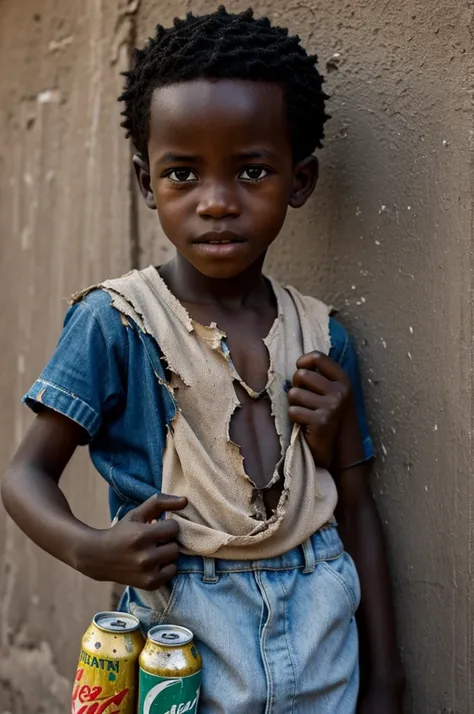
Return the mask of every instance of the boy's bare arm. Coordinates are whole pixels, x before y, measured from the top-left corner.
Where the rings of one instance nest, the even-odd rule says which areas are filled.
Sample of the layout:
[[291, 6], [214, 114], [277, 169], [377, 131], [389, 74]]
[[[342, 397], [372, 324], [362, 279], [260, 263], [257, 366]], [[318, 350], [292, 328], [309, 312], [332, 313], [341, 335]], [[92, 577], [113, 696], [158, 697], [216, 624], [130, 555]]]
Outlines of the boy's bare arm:
[[369, 485], [371, 464], [367, 462], [335, 474], [339, 497], [336, 514], [342, 539], [346, 549], [353, 557], [360, 578], [362, 598], [357, 617], [361, 647], [361, 664], [364, 677], [361, 683], [361, 692], [358, 712], [362, 714], [401, 714], [403, 706], [404, 677], [396, 640], [394, 608], [382, 526], [380, 519]]
[[180, 510], [186, 506], [186, 499], [157, 494], [131, 512], [110, 529], [94, 529], [75, 518], [64, 495], [59, 487], [59, 480], [83, 435], [82, 429], [72, 421], [52, 411], [45, 411], [37, 416], [11, 463], [2, 481], [2, 497], [6, 510], [23, 531], [38, 545], [55, 557], [90, 577], [148, 589], [155, 589], [171, 578], [176, 572], [175, 561], [179, 553], [176, 538], [179, 530], [176, 522], [171, 520], [151, 522], [160, 518], [164, 511]]
[[403, 673], [396, 641], [394, 609], [383, 533], [379, 516], [370, 489], [369, 481], [371, 465], [365, 461], [358, 423], [356, 404], [349, 380], [343, 369], [328, 356], [315, 352], [302, 356], [298, 361], [292, 388], [289, 392], [289, 414], [291, 419], [302, 426], [316, 464], [330, 469], [334, 473], [339, 499], [336, 514], [345, 548], [352, 555], [358, 571], [362, 596], [357, 616], [362, 647], [362, 664], [367, 674], [361, 690], [358, 714], [401, 714], [403, 697]]

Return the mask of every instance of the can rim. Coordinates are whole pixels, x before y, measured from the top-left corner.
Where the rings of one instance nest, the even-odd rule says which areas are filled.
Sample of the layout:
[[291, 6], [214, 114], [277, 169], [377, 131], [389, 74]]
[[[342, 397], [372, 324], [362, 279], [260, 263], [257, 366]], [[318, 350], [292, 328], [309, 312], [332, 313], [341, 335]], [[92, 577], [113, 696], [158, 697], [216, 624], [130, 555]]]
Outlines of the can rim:
[[[100, 611], [93, 616], [93, 624], [99, 629], [104, 632], [111, 633], [119, 633], [127, 634], [136, 631], [140, 626], [140, 622], [138, 618], [130, 613], [124, 613], [116, 611]], [[130, 626], [122, 630], [116, 630], [99, 623], [101, 622], [98, 619], [105, 616], [114, 617], [118, 620], [121, 618], [131, 624]]]
[[[148, 632], [147, 638], [155, 644], [171, 647], [180, 647], [189, 644], [194, 638], [192, 631], [185, 627], [177, 625], [170, 625], [163, 624], [152, 627]], [[158, 641], [152, 636], [165, 630], [171, 630], [179, 632], [186, 636], [187, 640], [174, 643], [172, 642], [166, 642]]]

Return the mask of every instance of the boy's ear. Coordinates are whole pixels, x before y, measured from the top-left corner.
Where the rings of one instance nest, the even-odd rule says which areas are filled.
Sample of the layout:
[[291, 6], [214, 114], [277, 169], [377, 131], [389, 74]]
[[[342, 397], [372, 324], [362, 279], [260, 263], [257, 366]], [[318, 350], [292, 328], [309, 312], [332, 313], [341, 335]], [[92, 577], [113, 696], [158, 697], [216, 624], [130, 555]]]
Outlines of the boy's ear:
[[289, 201], [289, 205], [294, 208], [299, 208], [304, 205], [314, 190], [318, 177], [318, 161], [316, 157], [312, 155], [297, 163], [294, 168], [293, 189]]
[[151, 181], [149, 165], [148, 163], [140, 153], [135, 153], [133, 157], [133, 162], [140, 190], [145, 200], [147, 206], [152, 209], [156, 209], [156, 202], [151, 185]]

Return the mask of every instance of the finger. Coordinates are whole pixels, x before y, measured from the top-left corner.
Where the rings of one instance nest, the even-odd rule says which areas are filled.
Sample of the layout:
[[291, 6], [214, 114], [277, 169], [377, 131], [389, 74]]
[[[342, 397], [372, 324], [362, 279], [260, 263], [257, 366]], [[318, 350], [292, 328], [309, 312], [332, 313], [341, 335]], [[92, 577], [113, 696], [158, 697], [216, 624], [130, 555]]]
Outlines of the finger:
[[320, 395], [324, 395], [329, 393], [333, 390], [336, 383], [332, 382], [322, 375], [316, 372], [304, 368], [300, 368], [295, 373], [293, 377], [293, 387], [300, 387]]
[[149, 571], [145, 578], [145, 581], [139, 586], [150, 591], [156, 590], [171, 580], [177, 574], [177, 568], [176, 564], [169, 564], [161, 569], [158, 567]]
[[151, 560], [154, 566], [158, 566], [162, 568], [168, 565], [176, 562], [180, 554], [180, 550], [178, 545], [175, 541], [155, 548]]
[[160, 579], [163, 585], [170, 580], [175, 576], [177, 572], [177, 568], [176, 564], [171, 564], [162, 568], [160, 572]]
[[178, 497], [160, 493], [156, 493], [135, 509], [130, 514], [130, 519], [137, 522], [148, 523], [155, 519], [159, 519], [164, 512], [182, 510], [187, 504], [187, 499], [183, 497]]
[[326, 427], [331, 423], [331, 419], [333, 416], [333, 412], [325, 408], [322, 408], [315, 411], [298, 406], [290, 406], [288, 412], [290, 419], [295, 423], [303, 426], [310, 427], [314, 430], [318, 429], [321, 427]]
[[342, 381], [346, 379], [346, 374], [342, 367], [331, 358], [318, 350], [301, 356], [296, 363], [297, 369], [303, 369], [316, 370], [330, 381]]
[[290, 406], [288, 410], [288, 414], [292, 422], [304, 426], [309, 425], [312, 421], [314, 414], [313, 410], [298, 406]]
[[309, 390], [293, 387], [288, 393], [288, 400], [290, 405], [303, 407], [314, 411], [323, 408], [328, 410], [332, 410], [336, 409], [340, 401], [337, 394], [324, 395], [316, 394]]
[[166, 543], [176, 539], [179, 534], [179, 525], [175, 519], [166, 519], [153, 524], [148, 524], [141, 537], [141, 543], [146, 544], [152, 544]]

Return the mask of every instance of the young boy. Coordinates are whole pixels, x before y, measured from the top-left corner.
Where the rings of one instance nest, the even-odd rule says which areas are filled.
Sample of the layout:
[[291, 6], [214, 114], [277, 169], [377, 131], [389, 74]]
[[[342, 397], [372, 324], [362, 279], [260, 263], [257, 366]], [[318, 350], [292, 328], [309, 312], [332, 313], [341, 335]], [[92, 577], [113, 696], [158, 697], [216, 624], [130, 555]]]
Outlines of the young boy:
[[[176, 20], [172, 29], [159, 28], [143, 50], [135, 52], [134, 68], [126, 74], [124, 125], [135, 146], [134, 164], [141, 192], [178, 254], [168, 264], [134, 272], [76, 295], [55, 354], [24, 400], [38, 415], [11, 464], [1, 489], [6, 508], [22, 529], [43, 549], [90, 577], [127, 585], [120, 607], [138, 615], [145, 629], [163, 621], [186, 625], [193, 631], [204, 662], [200, 714], [352, 714], [358, 705], [363, 714], [398, 714], [402, 709], [402, 675], [395, 642], [393, 610], [380, 522], [367, 484], [373, 451], [367, 429], [354, 349], [343, 327], [332, 319], [325, 304], [281, 286], [261, 273], [266, 252], [281, 230], [288, 207], [301, 208], [315, 189], [318, 164], [313, 152], [322, 142], [326, 99], [314, 57], [308, 56], [295, 36], [248, 11], [234, 16], [221, 8], [210, 15]], [[88, 443], [95, 467], [110, 484], [112, 528], [100, 532], [75, 519], [57, 483], [77, 446]], [[354, 616], [357, 608], [365, 674], [359, 694], [359, 644]], [[335, 511], [346, 550], [342, 546], [334, 517]]]

